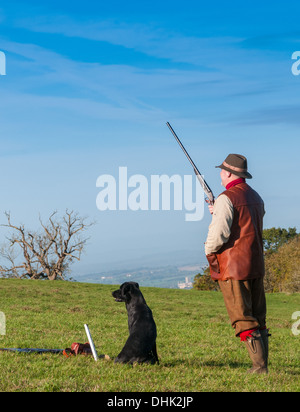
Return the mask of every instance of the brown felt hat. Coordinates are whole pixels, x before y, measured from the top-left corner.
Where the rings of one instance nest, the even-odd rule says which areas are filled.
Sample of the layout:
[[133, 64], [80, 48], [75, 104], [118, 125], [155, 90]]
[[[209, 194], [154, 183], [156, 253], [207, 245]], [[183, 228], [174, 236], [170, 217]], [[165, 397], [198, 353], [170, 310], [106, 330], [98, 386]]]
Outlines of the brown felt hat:
[[221, 165], [217, 166], [216, 167], [216, 168], [220, 168], [230, 172], [231, 173], [240, 177], [251, 179], [252, 175], [248, 172], [247, 167], [247, 158], [239, 154], [229, 154], [225, 160]]

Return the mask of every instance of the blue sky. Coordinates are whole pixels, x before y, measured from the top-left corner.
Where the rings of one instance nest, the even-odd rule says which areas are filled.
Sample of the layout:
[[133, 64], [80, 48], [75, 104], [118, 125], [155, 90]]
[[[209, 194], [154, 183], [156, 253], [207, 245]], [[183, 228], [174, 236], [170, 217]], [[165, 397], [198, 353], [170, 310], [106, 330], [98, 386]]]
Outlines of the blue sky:
[[[6, 54], [6, 76], [0, 76], [0, 125], [1, 213], [9, 209], [15, 221], [35, 227], [39, 213], [45, 218], [54, 210], [74, 209], [98, 222], [90, 231], [91, 238], [81, 262], [73, 269], [79, 273], [93, 272], [145, 257], [190, 251], [199, 263], [204, 263], [203, 246], [210, 220], [208, 210], [200, 222], [184, 222], [184, 212], [125, 211], [101, 212], [96, 208], [96, 178], [103, 174], [118, 175], [119, 166], [127, 166], [129, 175], [174, 174], [192, 174], [192, 170], [164, 124], [169, 120], [216, 195], [222, 191], [218, 171], [213, 166], [221, 163], [228, 153], [241, 153], [247, 155], [250, 171], [254, 177], [250, 184], [264, 197], [266, 205], [265, 227], [300, 227], [298, 210], [300, 201], [298, 176], [300, 109], [300, 77], [292, 74], [292, 53], [300, 49], [299, 2], [263, 1], [216, 1], [212, 3], [201, 1], [98, 1], [62, 1], [11, 1], [0, 4], [0, 50]], [[172, 263], [170, 257], [166, 257], [165, 264]]]

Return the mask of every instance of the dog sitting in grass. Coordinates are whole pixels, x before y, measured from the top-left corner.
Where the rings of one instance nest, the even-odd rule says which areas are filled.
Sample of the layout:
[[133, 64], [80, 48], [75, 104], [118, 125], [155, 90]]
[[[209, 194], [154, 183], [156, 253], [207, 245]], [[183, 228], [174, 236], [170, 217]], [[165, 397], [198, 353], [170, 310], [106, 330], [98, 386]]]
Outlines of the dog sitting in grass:
[[139, 284], [135, 282], [126, 282], [121, 285], [119, 289], [113, 292], [112, 295], [115, 298], [116, 302], [125, 302], [128, 315], [128, 320], [129, 336], [122, 350], [114, 361], [118, 363], [126, 363], [133, 364], [134, 362], [143, 363], [159, 363], [156, 348], [156, 338], [157, 336], [156, 325], [153, 318], [151, 309], [147, 305], [145, 300], [139, 288]]

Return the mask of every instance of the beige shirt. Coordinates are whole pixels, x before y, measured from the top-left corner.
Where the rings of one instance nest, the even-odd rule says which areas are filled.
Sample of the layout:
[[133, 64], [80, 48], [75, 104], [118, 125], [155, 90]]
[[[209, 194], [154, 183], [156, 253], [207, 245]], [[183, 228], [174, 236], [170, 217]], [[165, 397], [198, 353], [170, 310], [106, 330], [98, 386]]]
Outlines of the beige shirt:
[[206, 255], [217, 252], [229, 239], [231, 232], [231, 228], [233, 220], [234, 214], [234, 209], [232, 203], [228, 197], [224, 194], [219, 196], [216, 200], [214, 204], [214, 209], [212, 217], [212, 221], [209, 227], [208, 235], [205, 244], [205, 253]]

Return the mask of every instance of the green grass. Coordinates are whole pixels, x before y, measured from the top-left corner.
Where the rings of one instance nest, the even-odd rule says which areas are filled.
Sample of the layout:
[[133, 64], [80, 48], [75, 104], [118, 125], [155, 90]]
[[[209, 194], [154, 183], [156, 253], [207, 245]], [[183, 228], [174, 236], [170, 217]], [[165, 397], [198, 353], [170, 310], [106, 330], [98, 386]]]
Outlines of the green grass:
[[[157, 343], [160, 365], [121, 365], [101, 359], [96, 363], [92, 357], [78, 357], [66, 358], [61, 355], [45, 354], [20, 354], [0, 352], [0, 391], [107, 391], [150, 392], [155, 391], [170, 392], [221, 391], [300, 391], [300, 362], [299, 351], [300, 335], [294, 336], [291, 331], [292, 323], [292, 313], [300, 310], [300, 294], [277, 294], [267, 295], [268, 311], [268, 325], [271, 331], [269, 376], [246, 375], [246, 371], [250, 365], [246, 350], [241, 342], [234, 337], [234, 332], [229, 323], [221, 293], [151, 288], [141, 288], [147, 302], [153, 312], [158, 331]], [[83, 324], [88, 323], [99, 354], [107, 354], [113, 358], [119, 353], [128, 336], [125, 304], [116, 303], [110, 295], [115, 286], [64, 282], [4, 280], [0, 279], [0, 310], [6, 314], [6, 336], [0, 336], [0, 347], [25, 347], [64, 348], [70, 346], [72, 342], [86, 342]]]

